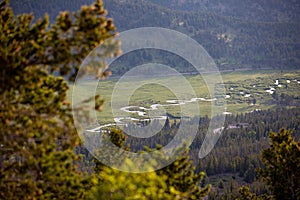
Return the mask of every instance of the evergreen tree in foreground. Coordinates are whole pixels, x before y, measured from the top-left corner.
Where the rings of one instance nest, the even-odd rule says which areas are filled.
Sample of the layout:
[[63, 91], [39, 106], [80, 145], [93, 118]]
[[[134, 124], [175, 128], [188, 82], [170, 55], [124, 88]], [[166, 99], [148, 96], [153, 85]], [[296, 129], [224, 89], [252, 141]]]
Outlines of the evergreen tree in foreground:
[[263, 150], [262, 155], [262, 159], [265, 165], [265, 169], [261, 169], [260, 173], [263, 178], [267, 183], [272, 193], [276, 199], [280, 200], [289, 199], [293, 200], [300, 199], [300, 141], [297, 142], [293, 139], [291, 131], [289, 131], [282, 129], [277, 133], [271, 132], [270, 135], [271, 142], [270, 148]]
[[[107, 167], [96, 159], [94, 161], [96, 165], [94, 169], [96, 174], [98, 175], [99, 185], [93, 188], [93, 193], [92, 197], [95, 199], [160, 199], [169, 199], [171, 200], [176, 199], [193, 199], [197, 200], [206, 197], [210, 189], [210, 185], [202, 187], [201, 182], [205, 174], [202, 172], [196, 175], [192, 162], [187, 154], [178, 157], [175, 162], [164, 168], [157, 171], [139, 174], [123, 172]], [[118, 147], [122, 148], [126, 151], [130, 151], [129, 146], [125, 146], [126, 138], [122, 130], [112, 129], [108, 136], [112, 143]], [[124, 158], [124, 165], [128, 169], [134, 170], [137, 164]], [[109, 152], [98, 152], [103, 155], [109, 160]], [[154, 151], [152, 149], [145, 147], [147, 152]], [[157, 159], [166, 159], [163, 155]], [[152, 170], [151, 166], [148, 167]], [[158, 149], [160, 148], [158, 144]]]
[[0, 86], [0, 199], [86, 199], [87, 192], [93, 183], [93, 178], [83, 176], [76, 168], [74, 161], [78, 159], [74, 152], [74, 147], [80, 143], [75, 130], [69, 104], [66, 100], [66, 93], [68, 89], [68, 83], [62, 78], [51, 74], [55, 73], [67, 77], [72, 81], [75, 79], [81, 62], [91, 50], [115, 34], [115, 28], [111, 20], [106, 18], [106, 14], [102, 2], [98, 0], [92, 6], [83, 6], [81, 10], [75, 14], [72, 21], [70, 12], [62, 12], [52, 26], [48, 26], [48, 16], [33, 22], [33, 15], [23, 14], [15, 17], [7, 1], [1, 1], [0, 6]]
[[277, 133], [271, 132], [269, 136], [271, 140], [271, 144], [269, 148], [262, 150], [262, 160], [266, 167], [258, 170], [261, 178], [266, 182], [269, 187], [272, 196], [265, 194], [258, 196], [255, 194], [251, 193], [249, 188], [244, 186], [240, 188], [239, 193], [239, 199], [246, 199], [269, 200], [273, 199], [280, 200], [296, 200], [300, 199], [300, 141], [296, 142], [292, 136], [292, 132], [284, 129], [282, 129]]

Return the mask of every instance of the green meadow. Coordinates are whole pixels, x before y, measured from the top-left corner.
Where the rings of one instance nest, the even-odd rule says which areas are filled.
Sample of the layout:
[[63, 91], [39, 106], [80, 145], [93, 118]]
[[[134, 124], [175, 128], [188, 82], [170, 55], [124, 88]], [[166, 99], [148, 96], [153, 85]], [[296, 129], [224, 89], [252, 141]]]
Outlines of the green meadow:
[[[211, 112], [212, 106], [223, 111], [226, 107], [226, 114], [244, 113], [262, 109], [268, 109], [277, 107], [278, 105], [274, 103], [274, 95], [288, 95], [297, 100], [300, 98], [300, 70], [294, 71], [283, 71], [266, 70], [264, 71], [260, 70], [258, 71], [246, 71], [222, 73], [222, 80], [218, 80], [217, 85], [207, 85], [205, 81], [210, 81], [214, 76], [209, 74], [205, 75], [188, 75], [183, 78], [188, 82], [185, 82], [175, 76], [164, 76], [155, 78], [143, 77], [134, 77], [120, 83], [120, 79], [112, 77], [96, 82], [93, 80], [83, 81], [80, 86], [76, 85], [76, 94], [73, 98], [78, 102], [88, 98], [95, 94], [99, 94], [104, 101], [102, 111], [97, 113], [98, 120], [102, 123], [113, 122], [116, 115], [122, 115], [123, 111], [115, 110], [114, 116], [112, 112], [112, 99], [116, 105], [137, 106], [129, 108], [130, 111], [138, 111], [145, 112], [147, 116], [141, 116], [135, 112], [128, 115], [135, 118], [147, 118], [150, 113], [149, 109], [156, 104], [160, 104], [164, 106], [158, 107], [157, 111], [166, 112], [174, 116], [181, 116], [183, 111], [188, 114], [198, 114], [202, 116], [206, 115], [211, 116]], [[194, 97], [203, 98], [207, 100], [200, 100], [182, 105], [172, 105], [166, 101], [171, 100], [189, 100]], [[209, 101], [211, 99], [216, 97], [208, 92], [209, 86], [218, 92], [219, 88], [225, 87], [224, 93], [220, 89], [222, 96], [217, 96], [217, 100]], [[71, 99], [74, 86], [71, 85], [68, 95]], [[266, 92], [272, 88], [272, 92]], [[197, 113], [197, 105], [200, 109]], [[121, 91], [115, 89], [119, 87]], [[112, 98], [112, 94], [116, 95]]]

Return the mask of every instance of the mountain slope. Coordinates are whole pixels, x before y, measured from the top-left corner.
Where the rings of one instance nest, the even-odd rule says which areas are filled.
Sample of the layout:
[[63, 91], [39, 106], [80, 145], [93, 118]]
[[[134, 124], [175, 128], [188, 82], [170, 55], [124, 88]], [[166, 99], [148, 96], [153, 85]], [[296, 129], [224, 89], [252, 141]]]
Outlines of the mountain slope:
[[189, 11], [206, 12], [222, 15], [230, 16], [238, 18], [245, 20], [254, 21], [267, 21], [278, 22], [299, 21], [300, 13], [300, 2], [296, 0], [225, 0], [179, 0], [147, 0], [147, 1], [169, 8], [179, 10]]
[[[229, 6], [238, 0], [231, 0], [226, 4], [217, 0], [209, 1], [203, 13], [197, 4], [191, 4], [192, 0], [181, 1], [169, 0], [162, 1], [148, 0], [104, 0], [105, 6], [116, 25], [119, 31], [140, 27], [152, 26], [170, 28], [184, 33], [190, 36], [199, 42], [208, 52], [213, 57], [220, 69], [255, 68], [266, 68], [291, 69], [300, 67], [300, 23], [293, 18], [298, 18], [296, 12], [298, 3], [290, 0], [286, 3], [287, 7], [294, 5], [295, 9], [287, 12], [283, 8], [278, 11], [277, 6], [273, 10], [274, 5], [265, 3], [265, 10], [270, 11], [262, 16], [259, 10], [253, 9], [253, 15], [258, 16], [255, 20], [248, 20], [244, 6], [253, 4], [240, 5], [243, 3], [237, 3], [233, 10], [238, 8], [246, 14], [235, 14], [238, 16], [232, 17], [227, 15], [230, 10]], [[46, 10], [53, 18], [61, 10], [68, 10], [75, 11], [83, 4], [88, 4], [93, 2], [93, 0], [61, 1], [56, 0], [50, 1], [41, 0], [38, 2], [31, 0], [22, 1], [12, 0], [11, 3], [16, 13], [32, 11], [38, 16], [42, 16]], [[272, 16], [276, 12], [278, 16], [288, 12], [287, 20], [268, 19], [268, 16]], [[214, 14], [220, 7], [224, 7], [224, 11], [219, 14]], [[185, 11], [192, 6], [194, 7], [194, 12]], [[124, 65], [132, 65], [131, 60], [127, 63], [121, 63]], [[187, 8], [178, 9], [180, 5], [185, 5]], [[162, 6], [163, 1], [170, 4]], [[283, 0], [277, 0], [281, 6]], [[272, 0], [269, 2], [275, 2], [276, 0]], [[261, 17], [262, 21], [258, 21]], [[160, 5], [152, 3], [159, 3]]]
[[261, 67], [274, 68], [295, 68], [299, 67], [300, 59], [300, 24], [297, 22], [264, 22], [248, 21], [226, 16], [217, 15], [204, 12], [192, 12], [173, 10], [156, 5], [143, 0], [105, 0], [106, 6], [120, 31], [137, 27], [150, 26], [156, 26], [174, 29], [187, 34], [197, 40], [212, 56], [216, 61], [221, 69], [226, 69], [246, 67], [253, 67], [257, 68]]

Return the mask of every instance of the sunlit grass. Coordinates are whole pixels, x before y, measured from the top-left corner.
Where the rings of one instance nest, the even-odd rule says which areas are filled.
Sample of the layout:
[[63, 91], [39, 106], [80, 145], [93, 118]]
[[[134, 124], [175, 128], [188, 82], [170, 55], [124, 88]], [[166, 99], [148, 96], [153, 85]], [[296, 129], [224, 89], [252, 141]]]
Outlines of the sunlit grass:
[[[275, 107], [266, 103], [272, 99], [272, 96], [265, 91], [269, 87], [274, 85], [276, 78], [282, 84], [281, 88], [277, 87], [275, 92], [282, 93], [300, 97], [300, 84], [296, 80], [300, 81], [300, 70], [296, 71], [290, 71], [282, 73], [279, 71], [247, 71], [224, 73], [222, 75], [225, 88], [225, 93], [231, 97], [227, 99], [227, 111], [233, 114], [240, 113], [250, 112], [256, 109], [267, 109]], [[211, 98], [204, 79], [199, 75], [185, 77], [193, 89], [195, 95], [191, 94], [187, 91], [185, 91], [184, 84], [178, 82], [176, 77], [168, 77], [152, 78], [150, 81], [142, 78], [137, 78], [121, 84], [127, 84], [129, 89], [124, 91], [124, 98], [113, 99], [121, 102], [125, 100], [125, 94], [131, 93], [130, 98], [127, 105], [149, 108], [154, 104], [168, 104], [166, 100], [177, 100], [176, 93], [180, 93], [181, 97], [187, 100], [194, 97], [203, 98]], [[93, 93], [100, 94], [101, 98], [105, 100], [102, 108], [102, 112], [98, 112], [97, 115], [101, 123], [114, 122], [111, 106], [111, 100], [114, 89], [118, 80], [117, 78], [107, 78], [109, 79], [99, 81], [96, 89], [95, 86], [95, 81], [90, 81], [84, 82], [84, 86], [78, 88], [76, 96], [77, 100], [83, 100], [87, 98]], [[211, 116], [211, 106], [215, 102], [198, 101], [199, 111], [199, 115], [204, 116], [206, 115]], [[181, 106], [164, 106], [163, 108], [169, 113], [175, 116], [181, 116]], [[189, 103], [185, 105], [186, 112], [195, 113], [196, 103]], [[169, 88], [158, 83], [163, 79], [176, 87], [178, 91], [173, 91]], [[130, 91], [130, 87], [133, 83], [142, 85], [136, 91]], [[70, 90], [67, 97], [70, 99], [73, 86], [70, 86]], [[251, 97], [245, 97], [246, 94], [251, 94]], [[137, 117], [137, 113], [130, 116]], [[256, 104], [252, 105], [255, 98]], [[207, 80], [210, 75], [206, 75]], [[290, 79], [290, 83], [285, 82]]]

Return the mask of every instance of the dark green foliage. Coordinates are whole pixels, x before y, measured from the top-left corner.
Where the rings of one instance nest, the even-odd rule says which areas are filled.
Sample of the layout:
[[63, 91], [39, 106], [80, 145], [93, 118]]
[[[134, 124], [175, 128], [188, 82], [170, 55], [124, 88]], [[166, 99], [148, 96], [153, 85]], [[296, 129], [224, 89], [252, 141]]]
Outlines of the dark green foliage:
[[[205, 175], [203, 172], [199, 173], [195, 173], [195, 168], [187, 154], [181, 156], [173, 163], [161, 170], [147, 173], [136, 174], [118, 171], [110, 168], [104, 165], [96, 159], [94, 159], [95, 165], [94, 170], [99, 179], [99, 187], [94, 188], [94, 197], [108, 199], [117, 199], [119, 198], [130, 199], [134, 197], [142, 199], [174, 199], [178, 198], [183, 199], [200, 199], [206, 196], [210, 190], [210, 185], [201, 187], [201, 182]], [[129, 146], [124, 147], [126, 137], [122, 130], [112, 129], [108, 135], [111, 142], [118, 147], [129, 151]], [[124, 158], [124, 165], [133, 170], [137, 166]], [[104, 159], [109, 159], [109, 152], [98, 152], [101, 154], [108, 156]], [[146, 151], [152, 151], [152, 149], [146, 148]]]
[[61, 77], [52, 75], [52, 72], [68, 77], [72, 82], [77, 74], [81, 60], [96, 46], [113, 36], [115, 28], [111, 20], [106, 19], [104, 9], [101, 1], [97, 1], [90, 7], [86, 6], [73, 16], [75, 20], [71, 20], [71, 15], [67, 12], [61, 13], [54, 24], [49, 28], [47, 16], [33, 23], [33, 15], [24, 14], [15, 17], [6, 1], [1, 1], [0, 6], [0, 75], [0, 181], [0, 199], [86, 199], [89, 190], [93, 185], [93, 177], [87, 177], [79, 172], [74, 162], [80, 160], [73, 150], [80, 142], [73, 124], [73, 119], [71, 112], [70, 104], [66, 99], [66, 93], [68, 89], [68, 83]]
[[[126, 137], [122, 130], [116, 129], [111, 129], [109, 133], [104, 136], [105, 137], [109, 137], [109, 139], [116, 147], [120, 148], [124, 148], [125, 150], [129, 150], [129, 146], [125, 147], [124, 146], [126, 139]], [[115, 155], [111, 155], [110, 149], [108, 145], [108, 148], [103, 148], [107, 150], [107, 152], [102, 152], [104, 151], [98, 152], [96, 152], [96, 156], [93, 160], [94, 164], [95, 164], [94, 171], [96, 174], [100, 174], [100, 173], [103, 169], [106, 166], [98, 160], [97, 157], [101, 157], [105, 156], [106, 161], [107, 160], [113, 159], [115, 158], [110, 158], [114, 156]], [[108, 144], [104, 144], [102, 145], [106, 145]]]
[[269, 196], [265, 194], [258, 196], [255, 194], [251, 193], [249, 188], [245, 186], [244, 186], [239, 189], [239, 198], [238, 196], [237, 200], [271, 200], [274, 198], [271, 196]]
[[[202, 2], [186, 1], [182, 4], [175, 1], [158, 1], [154, 0], [157, 4], [153, 4], [148, 1], [142, 0], [105, 0], [105, 5], [110, 12], [109, 16], [113, 18], [116, 25], [120, 31], [141, 27], [147, 27], [151, 26], [168, 28], [180, 31], [187, 34], [200, 43], [214, 59], [221, 70], [233, 70], [241, 68], [248, 68], [261, 69], [259, 68], [293, 69], [298, 68], [300, 62], [299, 57], [299, 38], [300, 33], [299, 14], [299, 7], [296, 2], [277, 1], [265, 2], [252, 2], [254, 1], [240, 2], [233, 0], [224, 2], [217, 0], [210, 2]], [[90, 2], [81, 0], [77, 1], [61, 1], [55, 0], [50, 2], [45, 0], [37, 2], [32, 0], [22, 1], [18, 1], [14, 0], [14, 5], [16, 12], [35, 12], [41, 17], [46, 10], [54, 17], [62, 8], [75, 10], [81, 5]], [[132, 58], [128, 58], [128, 62], [117, 65], [113, 69], [114, 73], [123, 74], [128, 67], [132, 67], [128, 63], [135, 63], [137, 57], [141, 57], [141, 53], [137, 53]], [[181, 72], [190, 72], [190, 68], [185, 65], [179, 57], [173, 60], [167, 55], [163, 57], [170, 62], [168, 64], [179, 67]], [[147, 61], [160, 61], [158, 54], [150, 53], [147, 57]], [[197, 11], [191, 12], [168, 9], [169, 8], [179, 8], [187, 6], [189, 11], [191, 7]], [[163, 7], [158, 4], [162, 4], [167, 7]], [[217, 2], [215, 6], [213, 2]]]
[[[226, 117], [225, 126], [226, 127], [212, 152], [208, 156], [201, 160], [197, 166], [197, 172], [204, 171], [210, 176], [216, 174], [231, 173], [235, 174], [238, 173], [246, 182], [251, 183], [257, 179], [256, 168], [262, 166], [262, 163], [260, 154], [261, 150], [268, 147], [269, 142], [268, 135], [271, 130], [278, 130], [283, 127], [294, 130], [294, 136], [299, 138], [300, 109], [294, 108], [292, 109], [281, 108], [273, 110], [265, 110], [244, 114], [230, 115]], [[154, 149], [157, 144], [166, 145], [176, 135], [179, 126], [174, 121], [170, 121], [170, 129], [165, 128], [154, 136], [149, 138], [136, 138], [129, 136], [128, 137], [125, 143], [130, 145], [132, 151], [136, 152], [143, 149], [144, 145]], [[206, 132], [210, 119], [207, 117], [201, 117], [200, 120], [198, 133], [190, 148], [189, 154], [192, 160], [198, 161], [197, 153], [200, 148]], [[247, 127], [242, 127], [231, 129], [227, 127], [233, 124], [243, 124], [247, 124]], [[189, 128], [184, 126], [184, 129], [188, 134]], [[135, 125], [129, 124], [129, 127]]]
[[[300, 142], [296, 142], [292, 136], [292, 132], [282, 129], [277, 133], [271, 132], [269, 136], [271, 140], [270, 148], [265, 148], [262, 152], [262, 159], [264, 166], [261, 168], [255, 168], [259, 170], [259, 175], [265, 183], [254, 182], [250, 185], [250, 189], [248, 186], [244, 186], [240, 187], [238, 192], [237, 183], [234, 188], [232, 183], [230, 186], [230, 190], [222, 190], [218, 189], [219, 193], [221, 190], [224, 194], [220, 195], [215, 191], [209, 194], [209, 199], [279, 199], [299, 199], [299, 166], [300, 150], [299, 146]], [[264, 189], [265, 185], [269, 186], [268, 190]]]
[[[264, 166], [261, 159], [261, 150], [269, 147], [269, 141], [268, 137], [271, 130], [277, 130], [283, 127], [293, 130], [295, 138], [299, 138], [300, 109], [296, 108], [291, 109], [283, 108], [279, 108], [272, 110], [263, 110], [245, 114], [231, 115], [226, 117], [225, 127], [229, 127], [230, 124], [247, 124], [247, 126], [233, 129], [225, 129], [215, 147], [209, 155], [203, 159], [199, 161], [197, 154], [200, 148], [210, 119], [207, 117], [200, 117], [199, 132], [196, 138], [190, 147], [189, 155], [192, 160], [197, 163], [196, 172], [204, 171], [208, 174], [209, 178], [219, 175], [235, 176], [237, 180], [233, 181], [231, 191], [230, 188], [230, 181], [224, 182], [224, 188], [218, 194], [220, 198], [226, 196], [221, 194], [223, 192], [227, 194], [228, 199], [232, 199], [230, 195], [233, 194], [238, 195], [238, 189], [241, 184], [248, 184], [252, 191], [258, 195], [263, 194], [268, 192], [265, 183], [258, 182], [257, 168]], [[174, 121], [170, 120], [170, 130], [165, 129], [150, 138], [144, 139], [137, 139], [129, 135], [125, 143], [130, 145], [132, 151], [137, 151], [142, 150], [143, 146], [147, 145], [154, 149], [157, 144], [166, 145], [177, 132], [178, 128]], [[215, 191], [213, 189], [210, 195], [214, 195]], [[211, 199], [218, 199], [216, 196]], [[212, 183], [210, 178], [208, 183]], [[185, 128], [186, 132], [190, 129]], [[215, 187], [219, 186], [215, 183]]]
[[183, 1], [179, 0], [166, 0], [162, 1], [158, 0], [147, 0], [157, 4], [166, 7], [178, 10], [188, 11], [203, 12], [211, 12], [220, 15], [224, 15], [229, 16], [243, 20], [254, 21], [291, 21], [298, 20], [300, 16], [299, 13], [299, 8], [297, 2], [292, 0], [270, 0], [266, 1], [254, 0], [245, 0], [241, 1], [237, 0], [226, 0], [228, 1], [218, 0], [203, 1], [195, 0], [187, 0]]
[[270, 138], [272, 142], [269, 148], [263, 150], [262, 155], [262, 159], [265, 165], [265, 168], [261, 169], [260, 173], [269, 186], [272, 193], [276, 199], [284, 200], [285, 199], [291, 199], [295, 200], [300, 198], [299, 194], [300, 188], [300, 141], [297, 142], [293, 139], [291, 131], [288, 131], [282, 128], [278, 133], [270, 132]]
[[[214, 59], [218, 66], [222, 70], [229, 70], [243, 68], [252, 68], [256, 69], [265, 68], [275, 68], [279, 69], [298, 68], [299, 64], [299, 49], [298, 45], [299, 39], [299, 19], [286, 22], [278, 22], [274, 21], [270, 22], [252, 20], [259, 10], [254, 13], [250, 20], [246, 20], [225, 16], [218, 13], [204, 12], [199, 11], [195, 12], [188, 12], [169, 9], [158, 5], [154, 5], [144, 0], [126, 0], [121, 2], [117, 0], [109, 0], [105, 2], [110, 12], [110, 16], [114, 18], [116, 24], [119, 30], [125, 30], [133, 28], [149, 26], [155, 26], [173, 29], [187, 34], [200, 43]], [[238, 8], [243, 7], [244, 3], [241, 2], [233, 4]], [[274, 10], [270, 4], [265, 5], [271, 12]], [[245, 8], [241, 13], [248, 13], [248, 9]], [[232, 6], [224, 7], [230, 10]], [[185, 66], [180, 68], [184, 72]], [[294, 12], [299, 13], [296, 7]], [[163, 5], [166, 1], [160, 1]], [[171, 4], [167, 3], [168, 8]], [[178, 63], [179, 58], [174, 64]], [[185, 1], [186, 5], [189, 2]], [[280, 3], [285, 4], [285, 2]]]
[[166, 183], [168, 187], [174, 187], [175, 189], [176, 190], [181, 192], [187, 194], [187, 199], [200, 199], [206, 196], [209, 191], [211, 186], [210, 185], [206, 186], [203, 188], [201, 188], [201, 182], [205, 175], [206, 174], [202, 172], [200, 173], [195, 173], [195, 168], [193, 165], [192, 161], [190, 160], [188, 155], [183, 155], [180, 157], [174, 162], [161, 170], [157, 171], [158, 175], [163, 176], [167, 176], [167, 178]]

